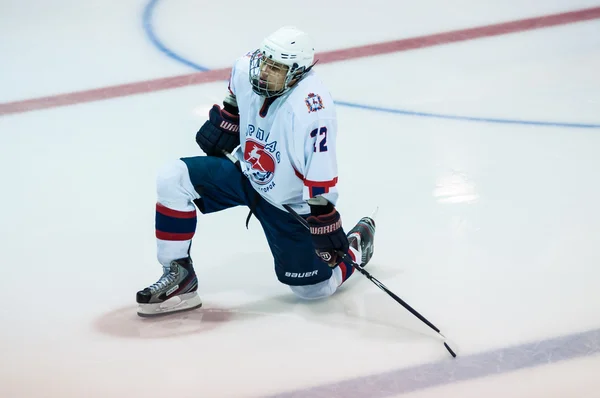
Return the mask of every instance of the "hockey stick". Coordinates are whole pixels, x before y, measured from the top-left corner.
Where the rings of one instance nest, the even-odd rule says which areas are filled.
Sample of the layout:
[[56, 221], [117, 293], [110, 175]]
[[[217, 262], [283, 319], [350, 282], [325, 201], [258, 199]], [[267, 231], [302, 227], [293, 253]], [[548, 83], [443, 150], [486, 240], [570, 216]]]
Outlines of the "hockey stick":
[[[456, 358], [456, 354], [445, 341], [446, 337], [441, 333], [439, 329], [389, 289], [382, 283], [362, 267], [353, 261], [347, 253], [344, 253], [342, 259], [345, 263], [349, 264], [363, 275], [374, 284], [400, 304], [411, 313], [433, 330], [444, 339], [444, 346], [453, 357]], [[284, 203], [283, 207], [306, 228], [310, 229], [307, 221], [288, 205]], [[224, 151], [223, 152], [228, 159], [235, 164], [237, 168], [241, 170], [240, 164], [238, 160], [228, 152]]]
[[[387, 288], [386, 286], [373, 276], [361, 266], [353, 261], [347, 253], [342, 258], [344, 262], [350, 265], [362, 274], [374, 284], [386, 293], [424, 323], [440, 335], [445, 341], [446, 338], [435, 325], [434, 325], [394, 293]], [[309, 227], [307, 221], [288, 205], [284, 204], [283, 207], [308, 229]], [[444, 340], [444, 346], [455, 359], [456, 355], [455, 353]]]

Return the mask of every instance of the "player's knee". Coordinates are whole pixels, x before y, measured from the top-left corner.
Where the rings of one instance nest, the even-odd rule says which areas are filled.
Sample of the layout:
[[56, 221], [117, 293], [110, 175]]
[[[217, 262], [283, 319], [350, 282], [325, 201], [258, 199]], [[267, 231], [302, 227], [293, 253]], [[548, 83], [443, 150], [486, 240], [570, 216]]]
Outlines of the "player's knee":
[[177, 187], [181, 184], [182, 175], [187, 172], [187, 168], [184, 162], [180, 160], [176, 160], [165, 163], [158, 171], [156, 179], [157, 194], [160, 197]]
[[328, 297], [334, 294], [337, 289], [337, 285], [335, 282], [335, 278], [331, 278], [327, 280], [313, 285], [297, 286], [290, 286], [290, 288], [295, 295], [302, 299], [308, 300], [312, 300], [321, 299]]
[[193, 188], [191, 185], [188, 169], [185, 163], [178, 159], [164, 164], [158, 171], [156, 179], [156, 190], [158, 201], [166, 205], [173, 201], [177, 202], [187, 198], [189, 195], [188, 191]]

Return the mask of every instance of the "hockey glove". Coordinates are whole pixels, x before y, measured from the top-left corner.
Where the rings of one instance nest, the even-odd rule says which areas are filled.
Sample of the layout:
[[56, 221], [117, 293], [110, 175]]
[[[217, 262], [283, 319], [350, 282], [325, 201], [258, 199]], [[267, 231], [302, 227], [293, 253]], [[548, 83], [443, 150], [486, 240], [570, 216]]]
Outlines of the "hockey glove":
[[[315, 250], [318, 256], [331, 267], [334, 268], [342, 261], [342, 257], [348, 252], [349, 244], [347, 237], [343, 229], [340, 215], [331, 203], [326, 206], [318, 206], [318, 208], [324, 208], [314, 211], [317, 206], [310, 206], [312, 215], [307, 218]], [[318, 214], [325, 212], [325, 214]]]
[[209, 118], [198, 131], [196, 135], [196, 142], [205, 153], [209, 156], [223, 156], [223, 151], [231, 152], [240, 144], [239, 131], [239, 116], [220, 108], [216, 103], [209, 112]]

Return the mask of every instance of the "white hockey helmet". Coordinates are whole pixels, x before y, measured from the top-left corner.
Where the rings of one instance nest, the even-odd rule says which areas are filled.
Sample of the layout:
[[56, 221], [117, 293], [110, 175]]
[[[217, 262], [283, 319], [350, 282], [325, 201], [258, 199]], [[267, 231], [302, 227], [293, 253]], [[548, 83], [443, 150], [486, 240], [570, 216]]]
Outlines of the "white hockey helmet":
[[[286, 26], [279, 29], [265, 38], [258, 49], [252, 54], [250, 65], [249, 78], [254, 91], [258, 94], [265, 97], [271, 97], [280, 95], [288, 91], [290, 82], [294, 80], [300, 80], [304, 74], [308, 72], [313, 65], [314, 57], [315, 53], [313, 41], [309, 35], [292, 26]], [[284, 82], [276, 87], [269, 87], [269, 83], [260, 78], [264, 62], [268, 62], [272, 66], [279, 66], [282, 70], [287, 69]]]

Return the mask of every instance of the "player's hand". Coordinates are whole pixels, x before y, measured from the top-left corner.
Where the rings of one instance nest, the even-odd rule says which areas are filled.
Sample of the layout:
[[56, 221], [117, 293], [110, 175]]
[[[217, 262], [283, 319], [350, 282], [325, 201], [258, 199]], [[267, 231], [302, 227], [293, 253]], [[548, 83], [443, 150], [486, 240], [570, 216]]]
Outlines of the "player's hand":
[[219, 107], [221, 106], [214, 104], [209, 113], [209, 118], [198, 131], [196, 135], [196, 142], [205, 153], [210, 156], [223, 156], [223, 151], [231, 152], [240, 144], [239, 131], [239, 115], [232, 114]]
[[318, 256], [332, 268], [336, 267], [342, 260], [342, 257], [348, 252], [349, 244], [347, 237], [343, 229], [340, 215], [332, 205], [332, 209], [329, 213], [320, 215], [312, 215], [307, 218], [315, 250]]

